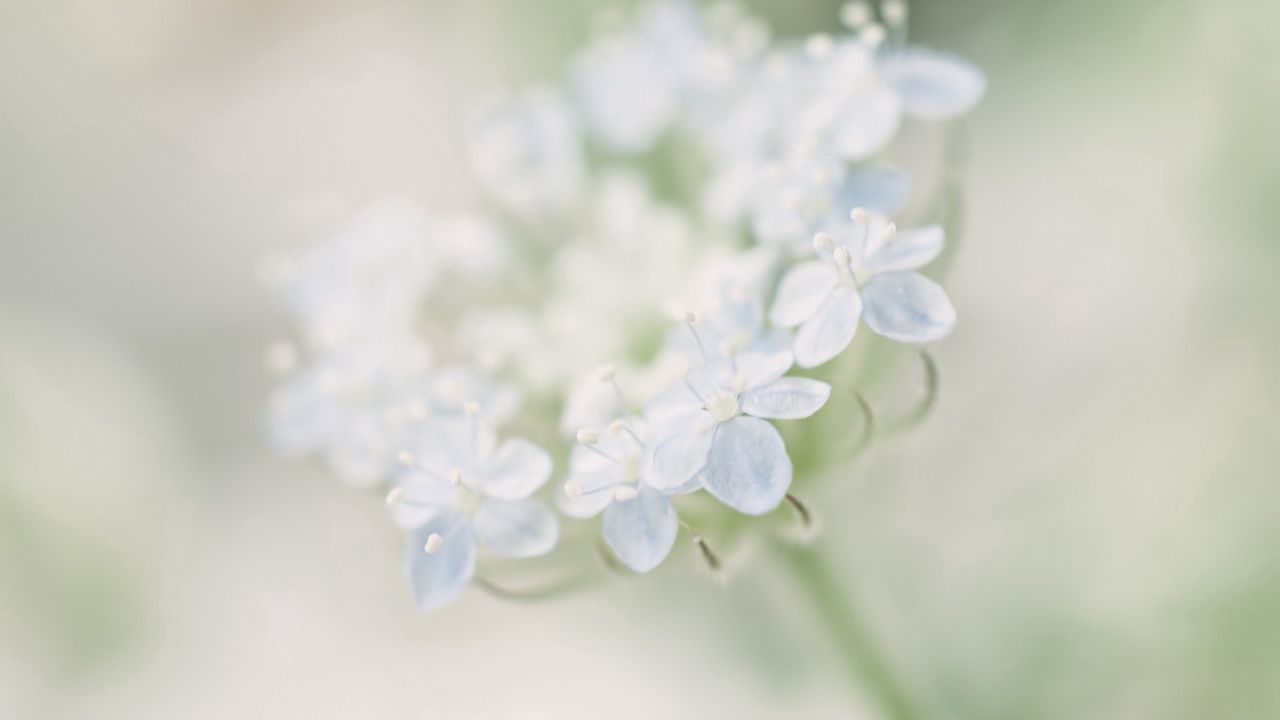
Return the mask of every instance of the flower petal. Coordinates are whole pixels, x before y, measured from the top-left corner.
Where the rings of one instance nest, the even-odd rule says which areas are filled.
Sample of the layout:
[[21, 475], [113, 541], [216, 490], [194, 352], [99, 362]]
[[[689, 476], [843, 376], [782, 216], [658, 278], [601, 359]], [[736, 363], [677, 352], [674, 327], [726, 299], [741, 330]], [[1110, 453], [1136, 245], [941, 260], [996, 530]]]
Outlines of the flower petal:
[[790, 349], [784, 349], [773, 352], [745, 352], [735, 357], [733, 365], [745, 381], [745, 388], [751, 388], [760, 387], [780, 378], [790, 369], [794, 362], [794, 358]]
[[809, 417], [824, 405], [829, 397], [832, 388], [827, 383], [807, 378], [795, 377], [784, 377], [765, 386], [744, 393], [741, 399], [741, 408], [744, 413], [758, 417], [777, 419], [796, 419]]
[[[454, 513], [445, 513], [409, 534], [406, 558], [410, 583], [415, 602], [420, 609], [431, 610], [446, 604], [458, 595], [473, 576], [475, 565], [475, 546], [469, 525], [463, 517]], [[431, 534], [438, 534], [442, 540], [440, 547], [430, 554], [424, 549]]]
[[851, 288], [838, 287], [828, 298], [816, 314], [802, 325], [796, 337], [794, 351], [797, 366], [808, 368], [818, 366], [828, 361], [848, 346], [855, 333], [862, 310], [862, 301], [857, 292]]
[[792, 480], [792, 465], [781, 436], [773, 425], [763, 420], [747, 416], [740, 416], [723, 424], [718, 428], [703, 475], [704, 486], [717, 499], [742, 513], [753, 515], [763, 514], [775, 508], [783, 499]]
[[659, 436], [667, 438], [656, 445], [648, 479], [656, 489], [666, 492], [674, 492], [697, 474], [706, 464], [716, 430], [714, 419], [703, 410], [676, 419], [661, 430]]
[[845, 159], [856, 162], [867, 158], [883, 148], [895, 135], [900, 124], [903, 109], [902, 101], [894, 90], [888, 87], [878, 87], [859, 96], [849, 107], [836, 129], [835, 141], [837, 148]]
[[441, 478], [429, 475], [421, 471], [404, 469], [397, 476], [395, 484], [403, 495], [401, 499], [390, 506], [389, 511], [396, 525], [404, 529], [414, 529], [430, 521], [442, 513], [450, 506], [457, 490]]
[[482, 488], [488, 496], [503, 499], [518, 499], [527, 497], [545, 482], [552, 472], [552, 459], [544, 449], [525, 439], [515, 438], [506, 441], [501, 445], [487, 468], [483, 471]]
[[941, 120], [967, 112], [978, 102], [985, 90], [985, 77], [975, 66], [957, 57], [935, 51], [913, 48], [899, 54], [884, 65], [883, 75], [901, 97], [909, 115], [928, 120]]
[[545, 554], [551, 550], [558, 540], [559, 530], [556, 517], [546, 505], [539, 501], [525, 499], [521, 500], [486, 500], [480, 505], [472, 519], [474, 533], [477, 540], [488, 549], [496, 554], [508, 557], [533, 557]]
[[894, 238], [884, 243], [870, 256], [863, 261], [864, 268], [872, 274], [877, 274], [895, 271], [914, 270], [927, 264], [939, 255], [944, 246], [944, 232], [940, 226], [935, 225], [922, 228], [898, 232]]
[[903, 342], [925, 342], [939, 339], [949, 334], [955, 328], [956, 310], [941, 287], [918, 273], [910, 272], [880, 274], [870, 279], [863, 289], [866, 322], [871, 329], [883, 336]]
[[789, 270], [781, 279], [769, 317], [771, 323], [780, 327], [791, 327], [799, 324], [812, 317], [837, 283], [836, 269], [829, 264], [817, 261], [809, 261], [798, 264]]
[[634, 571], [642, 573], [652, 570], [669, 554], [677, 535], [678, 521], [675, 511], [669, 499], [660, 492], [641, 486], [636, 497], [629, 500], [614, 502], [605, 510], [603, 520], [603, 535], [609, 546], [621, 561]]

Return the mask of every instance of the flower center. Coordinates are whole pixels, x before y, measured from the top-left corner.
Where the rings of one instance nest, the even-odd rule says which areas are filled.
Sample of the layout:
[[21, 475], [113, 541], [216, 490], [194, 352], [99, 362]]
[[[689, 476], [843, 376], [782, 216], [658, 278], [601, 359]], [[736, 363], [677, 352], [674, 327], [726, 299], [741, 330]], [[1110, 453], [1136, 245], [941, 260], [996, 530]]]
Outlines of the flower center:
[[738, 397], [735, 393], [724, 391], [719, 391], [707, 401], [706, 410], [719, 422], [725, 422], [736, 416], [739, 410]]
[[641, 453], [638, 449], [632, 448], [623, 453], [620, 459], [621, 473], [624, 482], [631, 483], [640, 479], [642, 468], [642, 457]]

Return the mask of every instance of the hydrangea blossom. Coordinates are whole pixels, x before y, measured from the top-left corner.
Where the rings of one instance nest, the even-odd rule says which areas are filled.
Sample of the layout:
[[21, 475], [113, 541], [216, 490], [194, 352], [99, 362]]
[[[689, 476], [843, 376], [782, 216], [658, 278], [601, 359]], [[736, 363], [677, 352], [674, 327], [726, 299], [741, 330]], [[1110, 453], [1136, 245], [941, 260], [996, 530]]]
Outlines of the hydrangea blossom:
[[[545, 500], [547, 479], [559, 512], [575, 524], [597, 517], [607, 552], [637, 574], [651, 571], [673, 554], [684, 531], [709, 550], [695, 523], [731, 527], [791, 500], [792, 475], [814, 462], [795, 464], [776, 423], [800, 422], [822, 409], [828, 428], [858, 422], [864, 407], [831, 400], [833, 371], [819, 367], [846, 349], [861, 322], [890, 340], [913, 343], [936, 341], [953, 331], [957, 313], [940, 285], [919, 273], [943, 248], [944, 230], [903, 212], [916, 189], [891, 156], [904, 123], [946, 121], [970, 111], [986, 89], [982, 73], [962, 59], [906, 44], [906, 3], [849, 2], [840, 13], [846, 31], [780, 39], [738, 4], [655, 0], [609, 20], [571, 62], [561, 82], [489, 97], [468, 118], [465, 142], [479, 205], [432, 214], [401, 198], [373, 205], [328, 239], [271, 265], [268, 275], [294, 325], [296, 340], [274, 343], [268, 358], [280, 381], [268, 404], [267, 433], [282, 452], [322, 456], [334, 474], [357, 488], [384, 488], [391, 518], [406, 538], [406, 559], [414, 600], [424, 610], [449, 604], [477, 577], [487, 588], [503, 557], [562, 571], [560, 521]], [[540, 440], [497, 439], [514, 427]], [[789, 375], [796, 365], [820, 377]], [[896, 222], [924, 225], [898, 232]]]

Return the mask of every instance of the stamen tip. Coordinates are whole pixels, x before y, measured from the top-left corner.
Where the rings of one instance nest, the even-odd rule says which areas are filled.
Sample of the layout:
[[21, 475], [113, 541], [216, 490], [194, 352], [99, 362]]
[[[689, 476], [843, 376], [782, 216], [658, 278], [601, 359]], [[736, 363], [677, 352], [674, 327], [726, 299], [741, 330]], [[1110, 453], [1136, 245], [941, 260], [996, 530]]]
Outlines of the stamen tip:
[[599, 367], [596, 372], [596, 378], [602, 382], [610, 382], [615, 378], [617, 370], [616, 365], [610, 364], [606, 364]]
[[812, 243], [815, 250], [822, 252], [829, 252], [834, 246], [834, 240], [832, 236], [825, 232], [818, 232], [813, 237]]
[[638, 491], [636, 487], [632, 485], [620, 485], [615, 489], [614, 496], [615, 500], [623, 502], [629, 501], [637, 497]]
[[396, 505], [403, 501], [405, 494], [403, 488], [404, 487], [396, 486], [388, 492], [385, 498], [385, 502], [388, 507], [391, 507]]
[[599, 438], [599, 434], [593, 430], [584, 428], [577, 431], [576, 438], [579, 443], [586, 445], [592, 445], [598, 442]]
[[424, 544], [424, 550], [427, 554], [434, 555], [440, 550], [444, 542], [442, 537], [437, 533], [431, 533]]

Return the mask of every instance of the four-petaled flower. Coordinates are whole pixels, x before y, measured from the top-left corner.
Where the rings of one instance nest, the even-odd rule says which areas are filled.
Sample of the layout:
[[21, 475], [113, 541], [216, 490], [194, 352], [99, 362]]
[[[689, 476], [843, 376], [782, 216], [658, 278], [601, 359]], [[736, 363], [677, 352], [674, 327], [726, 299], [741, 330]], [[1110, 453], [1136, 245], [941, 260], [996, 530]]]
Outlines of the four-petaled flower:
[[584, 518], [603, 513], [603, 537], [616, 556], [633, 571], [644, 573], [656, 567], [671, 551], [678, 531], [679, 521], [668, 495], [697, 487], [659, 489], [653, 485], [651, 472], [652, 449], [646, 442], [646, 426], [639, 420], [618, 419], [611, 423], [604, 434], [588, 429], [578, 432], [578, 443], [570, 456], [570, 467], [560, 500], [560, 508], [568, 515]]
[[795, 362], [802, 367], [815, 367], [828, 361], [850, 344], [861, 318], [878, 334], [898, 341], [916, 343], [937, 340], [953, 331], [957, 313], [941, 287], [915, 271], [935, 258], [943, 248], [944, 236], [941, 227], [935, 226], [900, 232], [882, 215], [855, 208], [849, 222], [836, 225], [831, 233], [816, 233], [813, 244], [821, 260], [805, 261], [791, 268], [781, 280], [769, 319], [779, 327], [800, 327], [794, 342]]
[[528, 497], [550, 477], [553, 461], [543, 449], [524, 439], [508, 439], [499, 446], [493, 433], [479, 421], [474, 405], [465, 421], [429, 421], [422, 426], [421, 440], [412, 450], [401, 453], [402, 468], [386, 500], [398, 525], [409, 530], [407, 565], [415, 601], [420, 608], [432, 609], [451, 601], [470, 580], [475, 570], [477, 542], [495, 555], [519, 558], [539, 556], [549, 552], [558, 540], [559, 530], [555, 514], [543, 503]]

